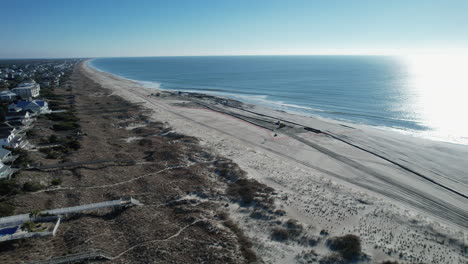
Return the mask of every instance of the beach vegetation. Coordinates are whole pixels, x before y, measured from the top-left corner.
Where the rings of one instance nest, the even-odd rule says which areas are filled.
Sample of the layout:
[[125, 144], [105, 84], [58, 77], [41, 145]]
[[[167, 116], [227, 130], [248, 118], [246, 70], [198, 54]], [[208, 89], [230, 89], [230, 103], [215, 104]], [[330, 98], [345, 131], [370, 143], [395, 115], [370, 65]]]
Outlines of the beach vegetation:
[[272, 188], [265, 185], [255, 180], [251, 179], [240, 179], [228, 185], [227, 194], [244, 205], [249, 205], [253, 203], [256, 199], [260, 202], [265, 203], [269, 203], [273, 202], [269, 200], [269, 195], [273, 190]]
[[69, 111], [65, 111], [67, 112], [45, 114], [46, 118], [52, 121], [69, 122], [76, 122], [80, 120], [75, 116], [73, 112]]
[[0, 217], [4, 217], [13, 215], [13, 214], [15, 210], [15, 206], [4, 202], [0, 202]]
[[224, 179], [229, 182], [234, 182], [241, 178], [245, 177], [246, 173], [230, 160], [226, 160], [222, 159], [224, 160], [218, 160], [213, 163], [216, 167], [214, 172], [220, 177]]
[[52, 129], [58, 131], [62, 131], [73, 130], [79, 128], [80, 126], [78, 123], [70, 121], [64, 121], [66, 122], [61, 122], [52, 126]]
[[37, 136], [37, 132], [35, 130], [31, 129], [26, 132], [26, 137], [31, 138]]
[[23, 190], [26, 192], [35, 192], [40, 190], [44, 188], [44, 186], [38, 182], [32, 181], [31, 181], [23, 184]]
[[29, 214], [29, 217], [32, 218], [38, 217], [40, 215], [41, 211], [36, 209], [32, 210]]
[[152, 140], [145, 138], [140, 140], [139, 140], [138, 144], [141, 146], [152, 146], [153, 143]]
[[59, 139], [57, 135], [50, 135], [48, 139], [48, 142], [51, 143], [58, 143], [59, 141]]
[[72, 138], [67, 138], [66, 143], [65, 142], [66, 147], [71, 148], [69, 149], [77, 150], [81, 147], [81, 143], [76, 139]]
[[31, 221], [26, 221], [28, 222], [24, 222], [21, 227], [22, 230], [30, 232], [35, 232], [37, 230], [38, 224], [35, 223]]
[[300, 264], [312, 263], [316, 263], [317, 261], [318, 254], [316, 253], [314, 249], [312, 249], [307, 252], [304, 252], [301, 254], [296, 255], [295, 260]]
[[51, 182], [52, 185], [56, 186], [61, 184], [62, 183], [62, 179], [58, 178], [54, 178]]
[[19, 167], [28, 167], [32, 162], [32, 160], [29, 155], [28, 151], [25, 150], [20, 148], [8, 148], [12, 153], [12, 155], [17, 155], [17, 158], [11, 164]]
[[299, 236], [302, 232], [303, 231], [303, 227], [297, 220], [293, 219], [289, 219], [285, 224], [288, 230], [289, 236], [295, 237]]
[[332, 253], [332, 254], [322, 257], [319, 261], [320, 264], [343, 264], [348, 263], [350, 262], [346, 262], [341, 255], [336, 253]]
[[51, 148], [43, 148], [39, 149], [39, 151], [47, 155], [44, 157], [47, 159], [55, 159], [59, 158], [59, 153], [58, 153]]
[[223, 212], [224, 213], [220, 213], [220, 218], [224, 220], [223, 225], [232, 231], [237, 237], [238, 242], [240, 246], [241, 251], [246, 261], [246, 263], [252, 263], [256, 261], [257, 261], [257, 256], [253, 250], [252, 249], [253, 244], [252, 243], [249, 238], [245, 235], [241, 228], [234, 222], [228, 218], [227, 214]]
[[358, 258], [362, 255], [361, 248], [361, 242], [359, 237], [352, 234], [348, 234], [340, 237], [332, 237], [327, 240], [327, 245], [331, 250], [336, 251], [346, 260], [353, 260]]
[[[49, 109], [54, 110], [59, 110], [63, 108], [64, 107], [64, 103], [59, 100], [55, 100], [53, 101], [49, 101], [48, 103]], [[42, 117], [41, 115], [40, 117]], [[46, 116], [45, 118], [47, 118]]]
[[271, 234], [271, 238], [276, 241], [285, 241], [289, 239], [290, 238], [289, 231], [285, 228], [279, 227], [277, 227], [273, 229]]
[[13, 195], [19, 194], [21, 191], [21, 186], [18, 184], [13, 180], [2, 180], [4, 181], [0, 181], [0, 195], [4, 196]]

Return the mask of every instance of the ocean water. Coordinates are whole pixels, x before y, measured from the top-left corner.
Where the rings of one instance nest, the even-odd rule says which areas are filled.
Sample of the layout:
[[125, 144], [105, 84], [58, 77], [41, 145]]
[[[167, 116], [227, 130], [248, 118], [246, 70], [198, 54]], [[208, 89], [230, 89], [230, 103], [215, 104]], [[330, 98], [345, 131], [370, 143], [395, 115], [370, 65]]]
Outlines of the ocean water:
[[[426, 57], [406, 58], [383, 56], [214, 56], [198, 57], [189, 57], [100, 58], [91, 61], [91, 66], [103, 71], [129, 79], [137, 81], [146, 86], [169, 90], [200, 92], [229, 97], [243, 101], [299, 114], [314, 116], [396, 130], [438, 140], [464, 144], [468, 144], [468, 127], [463, 120], [468, 112], [466, 101], [468, 80], [460, 70], [451, 68], [450, 60], [444, 62], [442, 58], [431, 59]], [[458, 68], [462, 66], [455, 63]]]

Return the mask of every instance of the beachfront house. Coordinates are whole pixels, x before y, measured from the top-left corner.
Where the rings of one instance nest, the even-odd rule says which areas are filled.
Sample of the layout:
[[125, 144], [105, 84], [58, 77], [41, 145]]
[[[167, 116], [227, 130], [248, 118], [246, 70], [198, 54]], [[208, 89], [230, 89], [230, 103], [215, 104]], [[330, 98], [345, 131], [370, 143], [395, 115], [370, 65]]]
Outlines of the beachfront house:
[[31, 101], [19, 101], [15, 103], [10, 104], [8, 107], [8, 113], [20, 112], [23, 111], [31, 113], [31, 115], [37, 115], [50, 112], [47, 102], [42, 100], [35, 100]]
[[6, 163], [14, 161], [18, 156], [19, 155], [13, 155], [11, 151], [4, 148], [0, 147], [0, 162], [2, 163]]
[[32, 100], [32, 98], [39, 96], [40, 89], [40, 85], [33, 81], [29, 82], [26, 82], [19, 85], [15, 88], [11, 89], [11, 93], [12, 92], [16, 94], [24, 100]]
[[6, 165], [1, 162], [0, 163], [0, 180], [6, 180], [10, 179], [11, 176], [13, 172], [11, 168], [11, 167]]
[[4, 124], [0, 126], [0, 147], [4, 147], [19, 148], [23, 147], [25, 144], [20, 140], [22, 140], [22, 136], [19, 129], [15, 127], [13, 127], [7, 124]]
[[18, 97], [16, 93], [10, 92], [12, 91], [6, 90], [8, 91], [1, 91], [0, 94], [0, 101], [5, 102], [11, 102], [17, 100]]
[[30, 112], [26, 111], [21, 111], [17, 112], [8, 112], [5, 118], [7, 124], [13, 127], [15, 127], [19, 129], [24, 129], [22, 130], [28, 129], [32, 122], [33, 122], [33, 118], [31, 118]]

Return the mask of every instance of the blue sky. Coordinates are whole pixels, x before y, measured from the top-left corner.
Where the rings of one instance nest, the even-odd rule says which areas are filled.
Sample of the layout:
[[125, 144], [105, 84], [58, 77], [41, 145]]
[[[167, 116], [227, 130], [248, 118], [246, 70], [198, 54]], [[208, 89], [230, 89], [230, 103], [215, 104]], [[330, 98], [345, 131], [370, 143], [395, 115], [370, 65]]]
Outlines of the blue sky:
[[468, 47], [468, 0], [282, 0], [171, 0], [165, 1], [147, 0], [0, 0], [2, 27], [0, 38], [0, 58], [63, 57], [151, 56], [266, 54], [357, 54], [408, 53], [426, 51], [455, 51]]

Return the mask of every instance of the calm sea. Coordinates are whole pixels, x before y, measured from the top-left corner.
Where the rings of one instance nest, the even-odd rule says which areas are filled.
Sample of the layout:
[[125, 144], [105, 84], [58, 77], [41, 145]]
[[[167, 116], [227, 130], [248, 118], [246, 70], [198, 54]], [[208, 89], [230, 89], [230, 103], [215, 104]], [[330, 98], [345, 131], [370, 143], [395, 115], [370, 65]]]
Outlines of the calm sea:
[[[132, 58], [102, 58], [93, 60], [90, 64], [100, 70], [140, 82], [146, 86], [170, 90], [190, 91], [215, 94], [290, 112], [333, 119], [385, 128], [389, 128], [445, 141], [467, 143], [468, 127], [460, 125], [460, 111], [468, 112], [464, 102], [458, 100], [456, 96], [462, 96], [458, 90], [465, 84], [464, 79], [457, 83], [453, 83], [454, 76], [445, 76], [452, 79], [452, 87], [438, 86], [442, 77], [435, 76], [446, 70], [434, 69], [427, 66], [423, 59], [419, 62], [395, 57], [375, 56], [209, 56], [207, 57], [154, 57]], [[456, 92], [448, 99], [445, 93], [453, 93], [452, 89]]]

